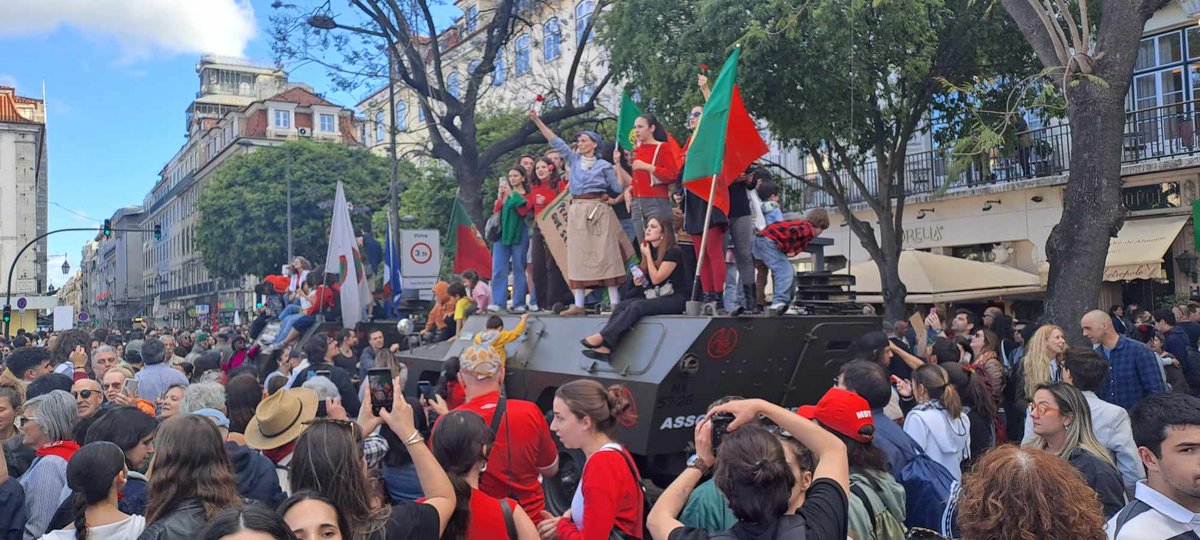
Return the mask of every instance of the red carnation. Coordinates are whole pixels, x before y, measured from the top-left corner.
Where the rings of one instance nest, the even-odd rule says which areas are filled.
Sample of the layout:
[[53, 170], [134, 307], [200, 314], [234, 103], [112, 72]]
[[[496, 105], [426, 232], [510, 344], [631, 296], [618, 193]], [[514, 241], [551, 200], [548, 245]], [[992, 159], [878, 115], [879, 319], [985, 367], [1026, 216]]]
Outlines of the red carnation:
[[709, 66], [706, 64], [701, 64], [700, 67], [701, 71], [707, 72], [709, 70]]
[[535, 100], [538, 102], [543, 102], [544, 100], [544, 96], [540, 94], [537, 94]]

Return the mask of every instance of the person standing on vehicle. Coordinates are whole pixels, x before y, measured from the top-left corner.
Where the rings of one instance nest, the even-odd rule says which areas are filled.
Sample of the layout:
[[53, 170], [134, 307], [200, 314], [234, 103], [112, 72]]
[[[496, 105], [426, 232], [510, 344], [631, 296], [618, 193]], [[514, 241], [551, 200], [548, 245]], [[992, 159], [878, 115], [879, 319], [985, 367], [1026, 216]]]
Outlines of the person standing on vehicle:
[[582, 450], [587, 458], [580, 482], [575, 491], [570, 510], [558, 519], [546, 519], [538, 525], [543, 538], [555, 530], [559, 540], [608, 538], [615, 532], [626, 538], [643, 539], [645, 528], [643, 509], [647, 503], [638, 471], [628, 450], [613, 440], [617, 425], [632, 425], [636, 420], [628, 390], [619, 384], [606, 388], [595, 380], [581, 379], [564, 384], [555, 393], [551, 428], [566, 448]]
[[620, 302], [618, 286], [626, 282], [626, 270], [620, 242], [623, 231], [612, 207], [605, 202], [605, 198], [619, 195], [625, 190], [618, 180], [613, 166], [599, 157], [598, 150], [603, 141], [595, 131], [580, 132], [576, 140], [576, 151], [572, 149], [543, 122], [535, 111], [529, 111], [528, 115], [554, 150], [564, 157], [569, 175], [569, 189], [573, 198], [568, 215], [568, 250], [566, 278], [574, 296], [574, 304], [560, 314], [566, 316], [586, 315], [584, 304], [585, 289], [590, 288], [606, 287], [613, 306]]
[[525, 218], [533, 212], [534, 207], [526, 183], [529, 174], [526, 169], [520, 165], [513, 165], [507, 173], [507, 178], [500, 181], [498, 196], [494, 206], [494, 212], [500, 215], [500, 238], [493, 243], [493, 288], [495, 305], [488, 306], [488, 311], [498, 311], [506, 308], [508, 299], [508, 282], [510, 269], [514, 282], [511, 312], [516, 313], [526, 312], [527, 277], [525, 271], [530, 239], [528, 225]]
[[755, 240], [753, 251], [754, 257], [764, 263], [771, 270], [773, 281], [773, 294], [770, 310], [773, 315], [785, 314], [792, 300], [795, 271], [789, 259], [803, 252], [809, 242], [824, 232], [829, 226], [829, 218], [826, 210], [818, 208], [810, 211], [804, 219], [780, 221], [769, 226], [759, 233]]
[[[644, 242], [644, 230], [651, 217], [668, 217], [672, 215], [670, 201], [670, 184], [674, 182], [681, 170], [674, 150], [668, 142], [668, 134], [656, 117], [649, 114], [644, 114], [636, 119], [634, 125], [634, 134], [637, 144], [629, 163], [630, 173], [622, 167], [616, 167], [617, 174], [622, 184], [631, 187], [631, 198], [630, 211], [638, 243]], [[622, 151], [619, 146], [614, 151], [614, 163], [621, 162]]]

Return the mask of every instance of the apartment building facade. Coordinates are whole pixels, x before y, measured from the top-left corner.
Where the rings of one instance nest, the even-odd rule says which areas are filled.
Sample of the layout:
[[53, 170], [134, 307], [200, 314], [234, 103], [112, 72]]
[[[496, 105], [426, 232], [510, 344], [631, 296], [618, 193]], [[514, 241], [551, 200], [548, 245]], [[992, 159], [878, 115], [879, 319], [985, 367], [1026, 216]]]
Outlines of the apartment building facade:
[[249, 279], [221, 280], [210, 277], [195, 243], [195, 231], [200, 217], [196, 206], [206, 180], [232, 156], [302, 138], [357, 146], [357, 122], [353, 110], [328, 102], [306, 85], [288, 82], [287, 74], [276, 67], [223, 58], [205, 56], [196, 67], [200, 82], [199, 97], [186, 108], [186, 141], [161, 170], [160, 177], [143, 201], [142, 229], [151, 230], [157, 225], [161, 228], [161, 237], [144, 236], [142, 246], [143, 268], [141, 276], [144, 293], [143, 309], [158, 325], [187, 326], [210, 324], [213, 317], [224, 323], [232, 321], [235, 313], [254, 307]]
[[[44, 100], [18, 95], [14, 87], [0, 85], [0, 262], [0, 287], [5, 287], [10, 280], [9, 271], [10, 264], [25, 245], [38, 236], [48, 231], [47, 222], [48, 167], [46, 109]], [[13, 295], [31, 295], [44, 293], [48, 287], [46, 266], [47, 254], [46, 240], [42, 239], [23, 253], [17, 262], [11, 277]]]

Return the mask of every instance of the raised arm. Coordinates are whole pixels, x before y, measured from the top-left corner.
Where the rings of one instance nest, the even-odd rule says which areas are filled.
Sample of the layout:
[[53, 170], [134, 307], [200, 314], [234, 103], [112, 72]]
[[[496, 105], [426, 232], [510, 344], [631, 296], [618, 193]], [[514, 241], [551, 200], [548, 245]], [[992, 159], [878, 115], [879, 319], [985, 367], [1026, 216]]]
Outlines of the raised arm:
[[[391, 411], [380, 409], [380, 415], [405, 446], [415, 467], [420, 484], [425, 496], [424, 503], [434, 507], [438, 512], [440, 524], [439, 535], [443, 533], [456, 506], [456, 497], [453, 486], [446, 473], [426, 445], [415, 425], [413, 410], [401, 392], [401, 382], [398, 376], [393, 381], [393, 403]], [[367, 392], [365, 408], [370, 409], [370, 392]]]
[[526, 113], [530, 119], [535, 125], [546, 139], [548, 142], [558, 137], [540, 118], [536, 111], [531, 110]]
[[728, 428], [732, 430], [746, 423], [755, 421], [760, 413], [775, 422], [780, 428], [792, 434], [795, 439], [811, 450], [818, 463], [813, 475], [814, 479], [828, 478], [838, 483], [845, 493], [849, 494], [849, 469], [846, 445], [834, 435], [815, 423], [779, 406], [760, 399], [749, 399], [735, 401], [716, 407], [709, 413], [709, 417], [716, 413], [727, 412], [736, 415]]

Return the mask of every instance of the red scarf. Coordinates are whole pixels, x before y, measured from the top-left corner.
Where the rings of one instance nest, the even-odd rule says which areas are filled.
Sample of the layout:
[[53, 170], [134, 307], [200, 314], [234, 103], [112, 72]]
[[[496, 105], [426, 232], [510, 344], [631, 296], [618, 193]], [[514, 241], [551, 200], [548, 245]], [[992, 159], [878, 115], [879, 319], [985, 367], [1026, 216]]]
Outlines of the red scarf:
[[73, 455], [80, 447], [75, 441], [67, 440], [65, 441], [59, 441], [45, 445], [35, 451], [35, 455], [40, 458], [52, 455], [59, 457], [68, 462]]
[[293, 453], [296, 445], [296, 441], [292, 441], [275, 449], [262, 450], [262, 454], [270, 459], [273, 463], [277, 464], [286, 457]]

